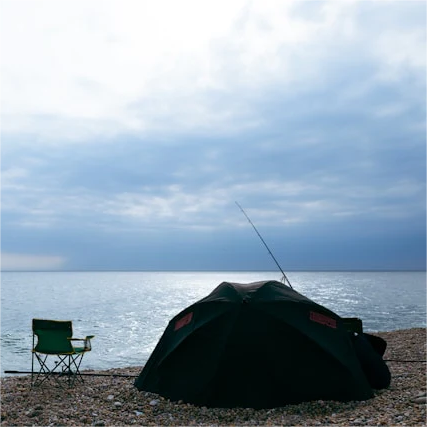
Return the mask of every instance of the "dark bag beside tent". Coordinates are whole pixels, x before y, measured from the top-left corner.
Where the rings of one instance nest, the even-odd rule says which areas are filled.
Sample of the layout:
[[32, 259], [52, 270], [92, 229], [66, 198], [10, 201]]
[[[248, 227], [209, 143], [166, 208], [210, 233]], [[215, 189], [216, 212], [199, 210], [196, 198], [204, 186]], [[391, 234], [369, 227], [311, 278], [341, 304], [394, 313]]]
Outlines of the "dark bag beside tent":
[[135, 383], [137, 389], [157, 393], [167, 398], [210, 407], [241, 407], [266, 408], [319, 399], [344, 401], [369, 399], [373, 395], [371, 387], [361, 367], [351, 339], [342, 319], [336, 314], [277, 281], [267, 281], [248, 284], [222, 283], [208, 296], [188, 307], [172, 319]]
[[386, 344], [385, 340], [382, 339], [369, 334], [361, 333], [363, 334], [354, 334], [352, 337], [353, 344], [355, 351], [364, 373], [371, 387], [375, 389], [381, 389], [386, 388], [390, 385], [391, 375], [387, 365], [383, 361], [382, 356], [385, 352]]

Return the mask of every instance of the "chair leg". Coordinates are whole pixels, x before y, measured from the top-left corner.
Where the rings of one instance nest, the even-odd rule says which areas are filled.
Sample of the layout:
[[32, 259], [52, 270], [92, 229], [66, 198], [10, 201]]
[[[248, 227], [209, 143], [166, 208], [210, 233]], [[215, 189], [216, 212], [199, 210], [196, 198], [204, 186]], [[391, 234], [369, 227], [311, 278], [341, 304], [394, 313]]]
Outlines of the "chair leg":
[[62, 367], [61, 377], [67, 375], [68, 385], [72, 387], [77, 379], [83, 383], [84, 381], [79, 369], [84, 354], [78, 354], [76, 355], [70, 355], [58, 356], [60, 360], [59, 363]]
[[[49, 355], [46, 355], [43, 357], [36, 353], [35, 352], [35, 356], [40, 368], [38, 372], [34, 372], [34, 359], [32, 362], [32, 378], [31, 387], [38, 386], [42, 385], [46, 381], [50, 381], [51, 377], [56, 381], [59, 386], [62, 386], [58, 379], [55, 375], [56, 374], [55, 369], [56, 371], [57, 365], [51, 370], [47, 364], [47, 359]], [[35, 375], [35, 380], [34, 378]]]
[[[31, 388], [33, 387], [34, 381], [34, 360], [35, 354], [33, 350], [32, 354], [31, 377]], [[34, 342], [34, 337], [33, 340]], [[34, 349], [34, 344], [33, 347]]]
[[[48, 357], [52, 357], [52, 355], [41, 355], [33, 352], [32, 363], [31, 388], [42, 384], [46, 381], [50, 381], [52, 376], [55, 382], [61, 387], [64, 387], [60, 380], [61, 377], [67, 377], [66, 381], [67, 381], [69, 387], [73, 386], [76, 380], [84, 382], [83, 378], [80, 372], [80, 367], [84, 354], [82, 353], [72, 355], [68, 354], [64, 355], [55, 355], [59, 360], [55, 362], [55, 366], [50, 368], [47, 362]], [[40, 368], [38, 372], [34, 370], [34, 357], [35, 357]]]
[[[84, 355], [84, 353], [82, 353], [74, 356], [72, 355], [69, 356], [69, 363], [70, 371], [73, 372], [72, 381], [72, 385], [74, 385], [75, 381], [78, 380], [84, 383], [84, 381], [79, 369]], [[73, 371], [72, 366], [73, 366], [75, 370]]]

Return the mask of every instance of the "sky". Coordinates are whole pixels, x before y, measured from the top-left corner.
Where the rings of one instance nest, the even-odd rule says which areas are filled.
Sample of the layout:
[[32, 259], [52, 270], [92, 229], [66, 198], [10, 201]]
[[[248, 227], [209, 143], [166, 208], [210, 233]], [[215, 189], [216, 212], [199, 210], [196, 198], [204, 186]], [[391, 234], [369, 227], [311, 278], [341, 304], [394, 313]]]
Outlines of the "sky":
[[277, 270], [277, 265], [235, 202], [243, 207], [283, 270], [424, 270], [426, 265], [426, 1], [186, 1], [111, 1], [3, 0], [1, 4], [1, 268], [7, 270]]

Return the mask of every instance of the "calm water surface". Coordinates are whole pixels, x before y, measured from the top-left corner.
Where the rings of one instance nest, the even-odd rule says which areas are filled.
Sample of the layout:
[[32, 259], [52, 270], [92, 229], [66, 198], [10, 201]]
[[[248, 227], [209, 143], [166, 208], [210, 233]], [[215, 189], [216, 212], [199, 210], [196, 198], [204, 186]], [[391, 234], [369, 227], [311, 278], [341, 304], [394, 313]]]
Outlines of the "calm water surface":
[[[91, 334], [95, 335], [92, 352], [85, 356], [84, 368], [103, 369], [126, 366], [142, 366], [148, 358], [170, 319], [181, 310], [210, 293], [217, 285], [224, 281], [243, 283], [269, 279], [280, 280], [280, 274], [272, 272], [32, 272], [4, 272], [1, 277], [1, 373], [5, 370], [27, 370], [31, 368], [31, 349], [32, 341], [31, 318], [44, 318], [73, 321], [74, 336], [81, 337]], [[426, 326], [426, 272], [291, 272], [287, 275], [294, 289], [344, 317], [361, 317], [366, 331], [384, 331]]]

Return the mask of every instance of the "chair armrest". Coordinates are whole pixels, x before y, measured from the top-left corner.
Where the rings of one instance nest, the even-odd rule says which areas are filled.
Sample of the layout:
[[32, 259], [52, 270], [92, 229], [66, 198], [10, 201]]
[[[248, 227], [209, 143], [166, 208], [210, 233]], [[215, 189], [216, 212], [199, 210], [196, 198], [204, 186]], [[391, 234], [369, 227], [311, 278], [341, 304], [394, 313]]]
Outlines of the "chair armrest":
[[68, 340], [73, 341], [84, 341], [89, 340], [95, 337], [94, 335], [90, 335], [83, 338], [68, 338]]
[[67, 338], [71, 341], [84, 341], [84, 349], [85, 351], [89, 351], [91, 350], [91, 346], [90, 339], [94, 338], [96, 336], [92, 335], [88, 335], [90, 336], [86, 336], [86, 338]]

